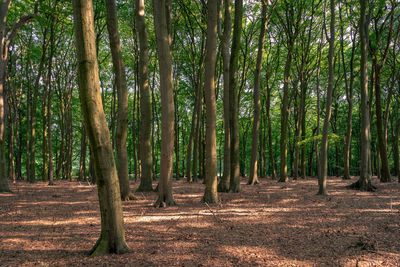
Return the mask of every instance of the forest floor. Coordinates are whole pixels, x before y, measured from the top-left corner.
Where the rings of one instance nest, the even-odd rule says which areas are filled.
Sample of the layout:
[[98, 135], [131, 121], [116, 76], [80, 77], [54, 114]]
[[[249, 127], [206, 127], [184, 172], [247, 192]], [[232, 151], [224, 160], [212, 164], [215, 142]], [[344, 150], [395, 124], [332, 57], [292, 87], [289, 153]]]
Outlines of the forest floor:
[[[329, 196], [317, 196], [317, 180], [311, 178], [283, 183], [261, 178], [261, 184], [254, 186], [245, 185], [246, 180], [242, 178], [242, 192], [234, 194], [220, 193], [220, 204], [209, 206], [200, 202], [203, 194], [204, 185], [200, 183], [189, 184], [184, 180], [174, 181], [174, 193], [178, 206], [165, 208], [152, 208], [157, 193], [136, 193], [138, 200], [123, 203], [127, 243], [133, 252], [122, 255], [110, 255], [91, 258], [86, 255], [97, 239], [100, 231], [100, 218], [96, 186], [58, 180], [53, 187], [41, 182], [31, 184], [20, 182], [10, 185], [13, 193], [0, 193], [0, 266], [400, 266], [400, 184], [396, 182], [383, 184], [374, 178], [374, 183], [379, 189], [375, 192], [362, 192], [349, 190], [344, 187], [352, 182], [331, 176], [328, 181]], [[132, 189], [139, 185], [132, 183]]]

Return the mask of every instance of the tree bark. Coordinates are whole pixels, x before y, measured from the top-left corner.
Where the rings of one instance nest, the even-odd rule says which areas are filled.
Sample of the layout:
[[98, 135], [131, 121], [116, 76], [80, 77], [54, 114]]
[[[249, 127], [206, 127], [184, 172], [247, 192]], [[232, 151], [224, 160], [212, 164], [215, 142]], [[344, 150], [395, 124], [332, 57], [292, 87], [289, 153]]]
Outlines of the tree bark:
[[113, 66], [115, 75], [115, 83], [117, 88], [118, 100], [118, 115], [117, 120], [116, 143], [117, 156], [118, 174], [121, 196], [122, 201], [126, 201], [136, 199], [130, 189], [129, 183], [128, 166], [128, 160], [126, 140], [127, 139], [128, 117], [128, 99], [125, 66], [123, 61], [119, 34], [117, 13], [115, 0], [106, 0], [107, 14], [107, 27], [109, 35]]
[[161, 116], [162, 122], [161, 137], [161, 156], [160, 179], [158, 191], [158, 198], [154, 205], [161, 207], [176, 205], [172, 191], [172, 172], [173, 162], [174, 140], [174, 112], [173, 93], [172, 70], [171, 36], [170, 32], [171, 0], [153, 0], [154, 10], [154, 22], [159, 63], [161, 100]]
[[141, 179], [138, 191], [152, 191], [152, 167], [151, 142], [151, 109], [149, 85], [148, 74], [148, 61], [149, 63], [147, 34], [145, 20], [145, 6], [143, 0], [136, 0], [136, 24], [138, 35], [140, 52], [139, 50], [139, 76], [140, 100], [141, 121], [140, 142], [141, 150], [140, 148], [141, 174]]
[[230, 128], [229, 119], [230, 117], [229, 112], [230, 108], [229, 99], [230, 92], [229, 79], [230, 71], [229, 64], [229, 60], [230, 56], [229, 47], [231, 32], [231, 0], [224, 0], [224, 20], [223, 33], [221, 41], [221, 51], [223, 63], [223, 81], [224, 85], [223, 102], [223, 110], [224, 132], [224, 150], [223, 171], [223, 175], [218, 185], [218, 192], [225, 192], [229, 191], [230, 175], [230, 150], [231, 146], [230, 137]]
[[361, 154], [360, 173], [360, 177], [358, 181], [354, 183], [349, 186], [351, 188], [363, 190], [370, 191], [374, 190], [374, 186], [372, 186], [371, 181], [370, 162], [369, 164], [370, 156], [370, 116], [368, 98], [368, 81], [367, 62], [368, 58], [367, 49], [367, 37], [366, 26], [367, 28], [366, 16], [367, 0], [360, 0], [360, 18], [359, 22], [361, 55], [360, 62], [361, 107]]
[[330, 10], [331, 14], [330, 28], [329, 49], [328, 58], [329, 72], [327, 93], [326, 100], [326, 105], [325, 118], [323, 126], [323, 132], [321, 144], [320, 157], [320, 170], [318, 182], [319, 186], [318, 195], [326, 195], [327, 193], [326, 187], [327, 173], [327, 161], [328, 145], [328, 141], [329, 125], [331, 116], [333, 92], [334, 88], [334, 60], [335, 38], [335, 0], [330, 0]]
[[216, 0], [209, 0], [207, 4], [208, 11], [207, 20], [207, 38], [206, 45], [205, 68], [204, 88], [205, 92], [206, 116], [206, 146], [205, 169], [205, 175], [204, 177], [206, 185], [205, 192], [202, 200], [207, 203], [218, 203], [217, 180], [217, 164], [216, 141], [216, 107], [215, 84], [216, 49], [217, 47], [217, 30], [218, 8], [218, 4]]
[[230, 110], [229, 114], [230, 118], [230, 137], [231, 141], [230, 166], [231, 169], [230, 174], [230, 181], [229, 192], [241, 192], [240, 183], [240, 175], [239, 152], [239, 134], [238, 111], [238, 97], [239, 97], [237, 84], [238, 70], [238, 65], [240, 46], [240, 42], [242, 30], [243, 4], [243, 0], [235, 0], [234, 30], [233, 31], [231, 54], [229, 68], [230, 66], [229, 75], [229, 100]]
[[5, 125], [7, 116], [6, 115], [6, 84], [7, 63], [9, 55], [9, 47], [16, 35], [19, 29], [27, 23], [37, 14], [33, 14], [21, 17], [17, 23], [13, 25], [13, 26], [8, 32], [10, 32], [8, 36], [7, 35], [7, 25], [6, 25], [9, 8], [11, 0], [3, 0], [0, 4], [0, 192], [10, 192], [7, 179], [7, 167], [5, 151]]
[[101, 218], [101, 235], [97, 242], [90, 252], [91, 256], [113, 253], [121, 254], [129, 251], [125, 238], [121, 200], [117, 171], [115, 166], [109, 131], [106, 120], [101, 99], [99, 79], [98, 66], [96, 55], [93, 10], [92, 0], [73, 0], [75, 38], [76, 50], [78, 62], [78, 72], [79, 90], [81, 105], [85, 126], [90, 142], [91, 149], [93, 154], [98, 190]]
[[251, 185], [259, 183], [258, 179], [257, 170], [257, 160], [258, 142], [259, 136], [260, 114], [260, 78], [262, 63], [262, 58], [264, 49], [264, 45], [265, 35], [267, 24], [267, 5], [266, 0], [262, 2], [261, 21], [261, 25], [258, 43], [258, 47], [256, 67], [254, 77], [254, 93], [253, 91], [254, 109], [253, 125], [252, 134], [252, 145], [251, 156], [250, 173], [248, 181], [248, 184], [252, 184]]

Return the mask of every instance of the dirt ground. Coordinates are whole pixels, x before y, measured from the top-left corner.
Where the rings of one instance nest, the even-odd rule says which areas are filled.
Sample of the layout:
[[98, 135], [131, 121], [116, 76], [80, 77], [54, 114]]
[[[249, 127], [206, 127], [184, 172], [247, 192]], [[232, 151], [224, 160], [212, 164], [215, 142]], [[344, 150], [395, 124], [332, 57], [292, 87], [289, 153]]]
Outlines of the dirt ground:
[[[375, 192], [362, 192], [344, 189], [351, 182], [332, 177], [328, 181], [328, 197], [317, 196], [317, 180], [310, 179], [294, 181], [284, 184], [265, 179], [258, 186], [245, 185], [246, 180], [242, 178], [242, 192], [234, 194], [220, 193], [220, 204], [209, 206], [200, 202], [205, 186], [200, 183], [189, 184], [184, 180], [174, 181], [174, 193], [178, 206], [166, 208], [152, 208], [157, 193], [135, 193], [139, 200], [123, 203], [127, 243], [133, 252], [122, 255], [110, 255], [91, 258], [86, 254], [98, 239], [100, 228], [100, 219], [96, 187], [76, 182], [57, 181], [54, 187], [41, 182], [32, 185], [22, 181], [10, 186], [14, 193], [0, 193], [0, 266], [400, 266], [400, 184], [396, 182], [381, 185], [375, 178], [374, 183], [379, 189]], [[139, 185], [131, 183], [133, 189]]]

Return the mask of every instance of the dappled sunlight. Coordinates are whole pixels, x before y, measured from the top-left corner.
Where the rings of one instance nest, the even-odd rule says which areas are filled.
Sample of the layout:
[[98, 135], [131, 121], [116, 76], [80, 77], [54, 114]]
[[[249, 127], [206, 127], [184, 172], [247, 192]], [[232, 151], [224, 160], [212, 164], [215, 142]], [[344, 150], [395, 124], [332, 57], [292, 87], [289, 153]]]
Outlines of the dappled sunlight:
[[[290, 191], [274, 181], [262, 180], [262, 184], [255, 186], [243, 186], [240, 194], [223, 193], [219, 195], [220, 203], [208, 206], [200, 202], [204, 186], [200, 183], [188, 184], [184, 181], [174, 181], [174, 195], [179, 205], [162, 209], [152, 207], [157, 196], [155, 192], [137, 193], [138, 201], [123, 202], [126, 239], [133, 252], [122, 256], [106, 257], [109, 264], [119, 266], [122, 261], [138, 265], [152, 266], [174, 262], [181, 266], [190, 265], [194, 262], [205, 262], [211, 266], [261, 266], [278, 265], [283, 262], [296, 266], [311, 266], [319, 262], [323, 265], [345, 266], [349, 263], [355, 263], [354, 258], [384, 262], [388, 256], [392, 262], [400, 261], [398, 236], [400, 221], [398, 214], [399, 200], [385, 184], [380, 192], [360, 194], [351, 190], [344, 190], [340, 179], [331, 180], [331, 192], [340, 192], [326, 197], [316, 196], [316, 180], [300, 180], [295, 183], [288, 183]], [[17, 184], [19, 191], [10, 197], [0, 196], [0, 261], [12, 262], [18, 265], [36, 265], [39, 261], [48, 266], [56, 259], [64, 265], [74, 265], [75, 260], [88, 262], [91, 267], [100, 263], [86, 257], [84, 252], [90, 249], [100, 234], [100, 217], [96, 190], [86, 190], [75, 183], [59, 182], [57, 188]], [[25, 248], [23, 253], [27, 255], [23, 260], [13, 255], [21, 255], [21, 247]]]

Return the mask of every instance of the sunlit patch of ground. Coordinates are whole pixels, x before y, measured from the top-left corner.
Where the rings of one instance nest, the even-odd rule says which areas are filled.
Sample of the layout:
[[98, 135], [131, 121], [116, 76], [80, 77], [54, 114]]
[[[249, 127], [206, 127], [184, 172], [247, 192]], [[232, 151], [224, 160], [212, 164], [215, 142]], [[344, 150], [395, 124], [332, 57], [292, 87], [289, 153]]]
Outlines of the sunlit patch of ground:
[[[156, 193], [136, 193], [138, 200], [123, 203], [125, 219], [126, 239], [133, 252], [122, 255], [108, 255], [89, 259], [86, 253], [97, 240], [100, 229], [100, 218], [96, 187], [75, 182], [57, 181], [54, 187], [41, 182], [32, 185], [24, 182], [10, 185], [13, 193], [0, 193], [0, 266], [400, 266], [400, 183], [381, 184], [374, 180], [379, 189], [375, 192], [362, 192], [344, 189], [351, 182], [332, 177], [328, 181], [328, 197], [317, 196], [317, 181], [313, 179], [291, 181], [285, 184], [261, 178], [261, 184], [253, 186], [246, 185], [247, 180], [242, 178], [242, 192], [233, 194], [225, 193], [219, 195], [220, 203], [216, 205], [207, 205], [200, 202], [205, 187], [201, 182], [189, 184], [184, 180], [174, 181], [174, 194], [179, 206], [162, 209], [151, 207], [157, 197]], [[136, 188], [139, 183], [131, 183], [132, 189]]]

